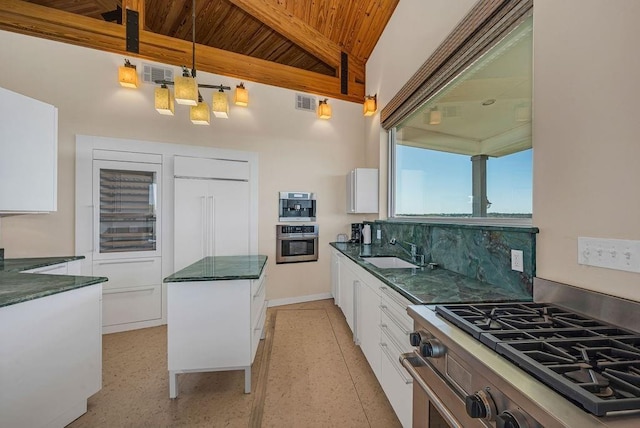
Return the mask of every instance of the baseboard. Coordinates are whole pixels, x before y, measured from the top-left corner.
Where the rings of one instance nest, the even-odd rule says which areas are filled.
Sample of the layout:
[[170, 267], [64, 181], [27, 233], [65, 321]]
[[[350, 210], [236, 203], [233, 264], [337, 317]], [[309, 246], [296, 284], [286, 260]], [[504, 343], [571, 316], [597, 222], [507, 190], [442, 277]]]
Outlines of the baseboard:
[[310, 295], [287, 298], [277, 299], [270, 299], [268, 302], [268, 307], [272, 307], [293, 304], [314, 301], [328, 299], [333, 298], [333, 295], [329, 292], [330, 293], [325, 293]]

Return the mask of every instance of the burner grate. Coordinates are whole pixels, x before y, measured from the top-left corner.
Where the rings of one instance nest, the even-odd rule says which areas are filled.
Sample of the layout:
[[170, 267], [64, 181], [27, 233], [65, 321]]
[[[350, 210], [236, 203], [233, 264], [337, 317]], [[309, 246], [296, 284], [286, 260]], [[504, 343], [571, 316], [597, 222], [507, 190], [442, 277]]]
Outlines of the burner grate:
[[640, 409], [640, 335], [551, 305], [534, 303], [498, 304], [445, 305], [436, 307], [437, 313], [464, 330], [538, 379], [597, 416], [602, 416], [609, 412]]

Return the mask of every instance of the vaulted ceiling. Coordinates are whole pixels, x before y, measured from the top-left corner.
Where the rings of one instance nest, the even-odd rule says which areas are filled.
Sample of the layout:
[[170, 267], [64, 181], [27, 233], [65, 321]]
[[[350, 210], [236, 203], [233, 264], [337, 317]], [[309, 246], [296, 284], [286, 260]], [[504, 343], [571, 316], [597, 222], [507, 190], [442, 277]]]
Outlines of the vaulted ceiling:
[[[195, 15], [196, 69], [233, 77], [355, 102], [362, 102], [365, 94], [365, 64], [399, 0], [196, 0]], [[192, 0], [3, 0], [0, 4], [0, 29], [26, 34], [146, 59], [172, 65], [187, 65], [190, 69], [192, 61]], [[131, 48], [132, 37], [137, 37], [138, 52]]]

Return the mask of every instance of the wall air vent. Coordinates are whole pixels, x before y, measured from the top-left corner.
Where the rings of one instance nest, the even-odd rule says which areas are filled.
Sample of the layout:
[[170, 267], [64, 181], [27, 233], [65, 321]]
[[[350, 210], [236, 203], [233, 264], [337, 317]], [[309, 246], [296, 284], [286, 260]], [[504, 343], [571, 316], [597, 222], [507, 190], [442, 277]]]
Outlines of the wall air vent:
[[153, 83], [158, 80], [164, 80], [173, 81], [173, 69], [166, 67], [161, 67], [156, 65], [152, 65], [143, 63], [143, 81], [146, 83]]
[[295, 108], [297, 109], [315, 113], [316, 109], [317, 102], [315, 97], [307, 95], [300, 94], [296, 94], [296, 104]]

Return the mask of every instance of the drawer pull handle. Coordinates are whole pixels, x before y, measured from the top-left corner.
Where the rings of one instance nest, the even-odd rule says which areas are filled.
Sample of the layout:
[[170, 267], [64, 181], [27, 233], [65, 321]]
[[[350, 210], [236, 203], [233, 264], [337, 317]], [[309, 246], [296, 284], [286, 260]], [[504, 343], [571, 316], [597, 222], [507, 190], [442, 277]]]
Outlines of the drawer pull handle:
[[123, 264], [144, 263], [148, 263], [156, 261], [153, 259], [145, 259], [143, 260], [127, 260], [109, 261], [99, 262], [98, 265], [106, 265]]
[[104, 291], [103, 294], [120, 294], [129, 293], [140, 292], [151, 291], [155, 290], [155, 287], [152, 287], [148, 288], [131, 290], [111, 291]]
[[402, 322], [397, 319], [388, 309], [388, 307], [384, 305], [380, 305], [380, 308], [385, 315], [395, 324], [396, 324], [401, 331], [408, 336], [410, 333], [410, 331], [406, 329]]
[[405, 384], [409, 384], [413, 383], [413, 378], [411, 377], [407, 377], [398, 366], [395, 362], [395, 360], [391, 354], [386, 343], [380, 343], [380, 346], [382, 350], [391, 363], [394, 368], [400, 376], [401, 377]]
[[385, 335], [398, 351], [400, 353], [404, 352], [403, 347], [393, 335], [391, 331], [386, 324], [381, 324], [380, 326], [381, 330], [383, 333]]
[[407, 303], [402, 301], [396, 296], [395, 297], [396, 292], [394, 292], [390, 291], [388, 287], [381, 286], [380, 289], [386, 297], [387, 297], [395, 303], [396, 303], [404, 309], [406, 310], [406, 309], [408, 305]]

